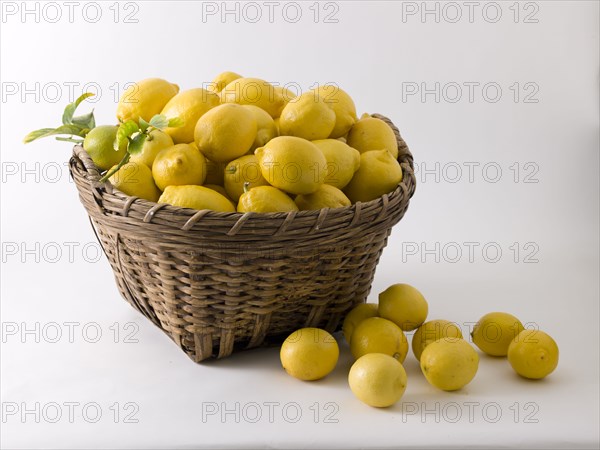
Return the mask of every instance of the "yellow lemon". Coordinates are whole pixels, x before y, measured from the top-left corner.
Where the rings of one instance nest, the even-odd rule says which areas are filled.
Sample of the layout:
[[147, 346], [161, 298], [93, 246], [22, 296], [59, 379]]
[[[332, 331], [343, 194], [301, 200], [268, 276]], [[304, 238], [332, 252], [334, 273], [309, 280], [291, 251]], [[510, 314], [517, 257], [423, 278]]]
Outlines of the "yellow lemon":
[[170, 135], [175, 144], [184, 143], [189, 143], [194, 141], [194, 130], [199, 119], [209, 110], [219, 105], [219, 96], [202, 88], [196, 88], [185, 91], [179, 93], [175, 96], [166, 104], [161, 113], [169, 119], [178, 117], [183, 121], [183, 125], [179, 127], [174, 127], [166, 128], [165, 132]]
[[393, 405], [401, 398], [405, 391], [407, 383], [407, 375], [405, 370], [401, 363], [389, 355], [378, 353], [369, 353], [359, 358], [352, 366], [349, 373], [348, 380], [351, 390], [356, 397], [367, 405], [374, 407], [388, 407]]
[[389, 151], [396, 160], [398, 156], [398, 146], [395, 134], [388, 124], [379, 119], [368, 116], [360, 119], [351, 127], [347, 137], [347, 144], [362, 153], [373, 150], [381, 150], [385, 149]]
[[268, 185], [261, 172], [257, 157], [254, 155], [245, 155], [229, 163], [226, 167], [224, 173], [224, 186], [230, 198], [237, 202], [244, 191], [244, 187], [245, 183], [249, 183], [246, 189], [250, 189], [254, 187]]
[[558, 365], [559, 355], [559, 350], [557, 345], [553, 338], [543, 331], [528, 329], [523, 331], [516, 336], [510, 344], [508, 350], [508, 358], [509, 362], [518, 375], [531, 379], [540, 379], [545, 377], [554, 371]]
[[518, 318], [510, 314], [501, 312], [493, 312], [485, 315], [477, 322], [473, 329], [471, 334], [473, 343], [488, 355], [495, 356], [506, 356], [508, 351], [508, 347], [516, 336], [525, 328]]
[[276, 188], [271, 186], [258, 186], [244, 192], [239, 199], [237, 211], [242, 213], [249, 212], [265, 213], [276, 212], [282, 212], [297, 211], [298, 208], [292, 199], [288, 195]]
[[169, 135], [162, 131], [154, 128], [149, 134], [144, 143], [140, 152], [131, 155], [130, 161], [135, 162], [139, 162], [146, 165], [151, 169], [154, 161], [158, 153], [167, 147], [171, 147], [174, 145], [173, 141]]
[[118, 126], [108, 125], [102, 125], [96, 127], [89, 131], [84, 140], [83, 147], [90, 156], [95, 165], [102, 170], [107, 170], [120, 162], [126, 154], [126, 148], [115, 150], [113, 146], [117, 134]]
[[394, 284], [379, 294], [379, 316], [388, 319], [395, 323], [404, 331], [410, 331], [418, 328], [425, 322], [428, 312], [428, 303], [420, 292], [415, 288], [407, 284]]
[[128, 87], [121, 96], [117, 108], [117, 117], [119, 121], [124, 122], [131, 119], [137, 123], [140, 117], [148, 122], [155, 115], [161, 113], [164, 107], [179, 91], [179, 86], [159, 78], [150, 78], [139, 81]]
[[160, 196], [160, 192], [154, 182], [151, 171], [146, 164], [129, 161], [109, 178], [110, 183], [119, 190], [128, 195], [137, 197], [151, 201], [156, 202]]
[[335, 187], [325, 184], [323, 184], [314, 192], [310, 194], [303, 194], [299, 195], [295, 198], [295, 202], [300, 210], [318, 210], [324, 208], [339, 208], [352, 205], [350, 201], [342, 191]]
[[251, 111], [253, 114], [257, 124], [257, 129], [256, 138], [250, 148], [250, 151], [263, 146], [269, 141], [278, 135], [274, 120], [265, 110], [253, 105], [244, 105], [243, 107]]
[[276, 114], [276, 118], [278, 118], [286, 105], [291, 101], [297, 97], [297, 95], [293, 90], [288, 89], [284, 86], [274, 86], [275, 93], [276, 97], [278, 97], [282, 100], [277, 100], [280, 107]]
[[334, 138], [338, 138], [346, 135], [357, 120], [356, 107], [351, 97], [344, 91], [336, 85], [331, 84], [321, 86], [315, 90], [318, 94], [331, 108], [334, 112], [336, 117], [335, 125], [329, 137]]
[[459, 327], [452, 322], [445, 320], [432, 320], [421, 325], [414, 334], [412, 340], [412, 351], [417, 360], [420, 360], [423, 350], [430, 344], [444, 337], [453, 338], [463, 338], [462, 333]]
[[324, 330], [316, 328], [303, 328], [294, 332], [288, 336], [282, 345], [280, 352], [280, 357], [281, 363], [286, 372], [290, 375], [301, 380], [309, 381], [321, 379], [333, 371], [337, 363], [339, 355], [339, 347], [334, 337]]
[[361, 154], [360, 166], [349, 183], [344, 189], [344, 192], [353, 203], [358, 201], [365, 202], [376, 199], [385, 194], [393, 191], [402, 180], [402, 170], [400, 165], [396, 159], [386, 150], [380, 150], [376, 151], [369, 151]]
[[325, 172], [322, 168], [326, 165], [325, 157], [317, 146], [302, 138], [287, 136], [281, 136], [271, 140], [263, 147], [256, 149], [255, 154], [257, 156], [263, 177], [272, 185], [291, 194], [309, 194], [316, 191], [323, 183], [325, 176]]
[[476, 374], [478, 369], [479, 358], [477, 353], [472, 346], [463, 339], [449, 338], [446, 337], [433, 342], [426, 347], [421, 355], [420, 362], [421, 369], [429, 383], [438, 388], [447, 391], [452, 391], [460, 389], [472, 381]]
[[177, 145], [164, 149], [156, 157], [152, 169], [152, 173], [157, 186], [163, 191], [167, 186], [174, 185], [202, 185], [206, 176], [206, 160], [195, 146], [188, 144], [177, 144]]
[[192, 185], [171, 185], [166, 187], [159, 199], [157, 203], [166, 203], [175, 206], [200, 210], [211, 210], [219, 212], [235, 212], [235, 208], [232, 202], [224, 196], [214, 190], [204, 186]]
[[207, 88], [208, 91], [216, 93], [220, 93], [228, 84], [237, 79], [243, 77], [235, 72], [226, 71], [217, 75], [212, 81]]
[[383, 353], [391, 356], [401, 362], [405, 360], [406, 355], [408, 351], [408, 342], [402, 330], [395, 324], [389, 320], [378, 317], [372, 317], [364, 320], [357, 325], [352, 334], [350, 342], [350, 350], [355, 359], [369, 353]]
[[254, 105], [264, 110], [274, 118], [278, 116], [284, 101], [280, 94], [278, 95], [273, 85], [264, 80], [256, 78], [238, 78], [229, 83], [221, 92], [221, 103], [236, 103], [242, 105]]
[[378, 313], [378, 308], [376, 304], [370, 303], [361, 303], [352, 309], [346, 316], [343, 322], [342, 331], [347, 342], [349, 343], [354, 330], [359, 323], [368, 318], [377, 317]]
[[295, 136], [310, 140], [315, 140], [328, 138], [334, 128], [336, 118], [335, 113], [331, 107], [321, 99], [319, 95], [312, 91], [310, 91], [298, 97], [286, 105], [281, 113], [279, 125], [281, 135]]
[[206, 158], [207, 173], [206, 178], [204, 184], [212, 184], [222, 186], [224, 186], [224, 170], [227, 165], [227, 162], [213, 162]]
[[256, 139], [257, 131], [257, 124], [254, 114], [249, 110], [237, 104], [223, 104], [207, 112], [197, 122], [194, 135], [196, 144], [201, 152], [209, 159], [216, 162], [227, 162], [246, 154]]
[[361, 156], [359, 152], [338, 139], [324, 139], [312, 141], [321, 150], [326, 158], [326, 176], [324, 182], [339, 189], [343, 189], [350, 181], [359, 168], [360, 164]]

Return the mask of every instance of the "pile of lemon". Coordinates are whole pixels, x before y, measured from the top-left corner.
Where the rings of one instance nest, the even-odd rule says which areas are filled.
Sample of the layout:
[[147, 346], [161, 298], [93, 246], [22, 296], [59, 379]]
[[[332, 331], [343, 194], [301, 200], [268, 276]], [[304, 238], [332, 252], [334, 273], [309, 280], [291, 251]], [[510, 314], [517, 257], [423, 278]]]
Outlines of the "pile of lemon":
[[[154, 78], [142, 80], [126, 90], [119, 101], [117, 115], [119, 122], [149, 122], [154, 115], [161, 114], [168, 120], [177, 118], [182, 125], [151, 130], [141, 150], [135, 154], [109, 178], [110, 182], [125, 194], [176, 206], [225, 212], [283, 212], [343, 207], [359, 201], [370, 201], [394, 190], [402, 180], [402, 170], [397, 160], [398, 150], [395, 133], [384, 121], [366, 114], [358, 119], [353, 99], [336, 85], [330, 84], [297, 95], [289, 90], [257, 78], [246, 78], [232, 72], [223, 72], [206, 87], [180, 91], [178, 86], [162, 79]], [[99, 126], [88, 132], [83, 145], [101, 170], [113, 170], [125, 154], [125, 149], [114, 150], [113, 145], [117, 131], [117, 126]]]
[[[357, 398], [372, 407], [388, 407], [397, 402], [404, 394], [407, 384], [407, 375], [403, 366], [409, 347], [405, 332], [415, 330], [411, 343], [413, 354], [420, 364], [421, 371], [430, 384], [444, 391], [454, 391], [462, 388], [473, 380], [478, 370], [479, 358], [477, 351], [463, 337], [460, 326], [446, 320], [434, 320], [426, 322], [428, 311], [428, 302], [418, 290], [408, 284], [394, 284], [380, 294], [378, 304], [367, 303], [359, 305], [349, 312], [344, 320], [342, 330], [355, 361], [349, 371], [348, 380], [351, 389]], [[484, 315], [473, 328], [471, 335], [473, 343], [486, 354], [497, 357], [508, 356], [508, 360], [517, 374], [529, 379], [541, 379], [553, 372], [558, 363], [558, 345], [549, 335], [537, 329], [525, 329], [520, 320], [508, 313], [495, 312]], [[303, 328], [292, 333], [283, 343], [280, 353], [281, 363], [287, 373], [302, 380], [319, 380], [335, 369], [339, 355], [339, 347], [334, 337], [324, 330], [316, 328]]]

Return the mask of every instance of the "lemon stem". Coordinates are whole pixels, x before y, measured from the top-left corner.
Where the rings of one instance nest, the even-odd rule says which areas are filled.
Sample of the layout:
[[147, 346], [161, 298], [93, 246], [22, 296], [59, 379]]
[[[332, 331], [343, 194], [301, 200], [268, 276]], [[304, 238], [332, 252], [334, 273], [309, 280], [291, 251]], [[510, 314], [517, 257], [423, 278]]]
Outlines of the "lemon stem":
[[249, 184], [251, 183], [247, 182], [244, 182], [243, 189], [244, 193], [245, 193], [249, 192]]
[[115, 173], [124, 165], [129, 161], [130, 156], [129, 152], [127, 152], [122, 159], [118, 164], [117, 166], [107, 172], [99, 181], [101, 182], [105, 182]]

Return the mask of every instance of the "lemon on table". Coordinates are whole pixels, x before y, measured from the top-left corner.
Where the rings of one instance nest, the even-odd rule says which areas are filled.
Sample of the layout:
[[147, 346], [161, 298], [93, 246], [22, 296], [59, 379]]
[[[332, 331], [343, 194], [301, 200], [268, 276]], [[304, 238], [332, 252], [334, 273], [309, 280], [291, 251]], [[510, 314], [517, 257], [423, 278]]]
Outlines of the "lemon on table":
[[242, 76], [234, 72], [229, 71], [225, 71], [217, 75], [212, 81], [207, 88], [208, 91], [216, 93], [220, 93], [228, 84], [237, 79], [242, 77]]
[[326, 161], [326, 175], [324, 181], [325, 184], [332, 185], [339, 189], [343, 189], [350, 181], [359, 168], [360, 164], [361, 156], [359, 152], [338, 139], [324, 139], [312, 141], [324, 154]]
[[224, 174], [224, 186], [230, 198], [237, 202], [244, 191], [244, 187], [245, 183], [249, 183], [246, 190], [259, 186], [269, 185], [263, 176], [261, 172], [257, 157], [254, 155], [246, 155], [232, 161], [225, 167]]
[[130, 161], [124, 165], [109, 178], [110, 183], [119, 190], [128, 195], [137, 197], [151, 201], [156, 202], [161, 194], [159, 190], [156, 186], [153, 179], [151, 170], [145, 164]]
[[511, 342], [508, 349], [508, 361], [517, 374], [530, 379], [540, 379], [546, 377], [555, 370], [558, 364], [559, 356], [559, 350], [557, 345], [553, 338], [543, 331], [531, 329], [527, 329], [520, 332]]
[[344, 192], [354, 204], [358, 201], [365, 202], [376, 199], [385, 194], [393, 191], [402, 180], [402, 170], [400, 164], [387, 150], [367, 151], [361, 154], [360, 166], [349, 183], [344, 189]]
[[300, 137], [309, 140], [325, 139], [329, 137], [336, 123], [336, 115], [332, 108], [315, 92], [309, 91], [296, 98], [285, 106], [281, 113], [279, 124], [280, 134], [283, 135]]
[[395, 134], [391, 127], [383, 121], [373, 117], [368, 116], [360, 119], [353, 125], [348, 133], [347, 140], [347, 144], [362, 153], [373, 150], [388, 150], [396, 160], [398, 156], [398, 146]]
[[408, 342], [402, 330], [395, 324], [389, 320], [378, 317], [371, 317], [360, 322], [355, 328], [352, 334], [350, 342], [350, 350], [355, 359], [369, 353], [383, 353], [391, 356], [401, 362], [405, 360], [408, 349]]
[[349, 373], [348, 380], [351, 389], [354, 395], [360, 400], [370, 406], [375, 407], [388, 407], [393, 405], [401, 398], [405, 391], [407, 383], [407, 375], [405, 370], [401, 363], [389, 355], [378, 353], [369, 353], [359, 358], [352, 366]]
[[272, 185], [291, 194], [309, 194], [316, 191], [323, 183], [326, 174], [323, 168], [326, 164], [325, 157], [318, 147], [309, 141], [301, 138], [289, 136], [280, 136], [271, 140], [263, 147], [256, 149], [255, 153], [259, 163], [263, 177]]
[[224, 196], [214, 190], [204, 186], [194, 185], [171, 185], [166, 187], [159, 199], [157, 203], [166, 203], [175, 206], [200, 210], [210, 210], [220, 212], [235, 212], [235, 208], [231, 201]]
[[263, 146], [269, 141], [278, 135], [274, 120], [265, 110], [253, 105], [244, 105], [243, 107], [251, 111], [253, 114], [257, 124], [257, 131], [255, 139], [250, 148], [250, 151]]
[[117, 134], [118, 126], [108, 125], [101, 125], [90, 130], [84, 139], [83, 146], [84, 150], [89, 154], [92, 160], [97, 167], [102, 170], [107, 170], [120, 162], [126, 154], [126, 148], [115, 150], [113, 146]]
[[205, 113], [197, 122], [194, 134], [195, 142], [201, 152], [209, 159], [216, 162], [227, 162], [239, 157], [248, 152], [257, 137], [257, 122], [252, 111], [238, 104], [223, 104]]
[[301, 380], [309, 381], [321, 379], [330, 373], [335, 367], [337, 363], [339, 355], [339, 347], [334, 337], [324, 330], [317, 328], [303, 328], [294, 332], [288, 336], [282, 345], [280, 352], [280, 359], [283, 367], [288, 374]]
[[155, 158], [152, 169], [152, 174], [156, 184], [160, 190], [164, 191], [167, 186], [176, 185], [202, 185], [206, 176], [206, 161], [204, 157], [194, 145], [186, 144], [178, 144], [161, 151]]
[[180, 92], [175, 96], [166, 104], [161, 113], [169, 119], [174, 118], [182, 119], [183, 125], [179, 127], [169, 127], [164, 130], [173, 140], [175, 144], [184, 143], [189, 143], [194, 141], [194, 132], [197, 122], [206, 112], [219, 105], [219, 96], [202, 88], [196, 88]]
[[284, 212], [297, 211], [298, 207], [294, 202], [287, 194], [272, 186], [258, 186], [248, 190], [241, 195], [238, 202], [237, 211], [242, 213], [249, 212], [265, 213], [276, 212]]
[[413, 336], [411, 344], [413, 353], [417, 360], [420, 361], [423, 350], [431, 343], [446, 337], [451, 338], [463, 338], [462, 333], [459, 327], [454, 323], [447, 320], [432, 320], [421, 325], [416, 331]]
[[327, 85], [323, 85], [315, 90], [318, 94], [331, 108], [334, 111], [336, 118], [334, 127], [329, 136], [332, 138], [338, 138], [346, 135], [357, 120], [356, 107], [351, 97], [343, 90], [333, 83]]
[[159, 78], [148, 78], [131, 85], [127, 88], [121, 96], [117, 108], [116, 118], [121, 122], [132, 120], [137, 123], [140, 117], [148, 122], [155, 115], [161, 113], [164, 107], [179, 91], [179, 86]]
[[471, 333], [473, 343], [488, 355], [495, 356], [506, 356], [508, 351], [508, 347], [516, 336], [525, 328], [518, 318], [510, 314], [502, 312], [493, 312], [485, 315], [476, 323]]
[[323, 184], [314, 192], [310, 194], [300, 194], [295, 198], [295, 202], [300, 210], [318, 210], [324, 208], [339, 208], [352, 205], [350, 201], [342, 191], [332, 185]]
[[377, 317], [378, 311], [377, 305], [372, 303], [361, 303], [352, 309], [346, 316], [343, 322], [342, 329], [345, 338], [348, 343], [350, 343], [351, 337], [356, 326], [364, 320], [373, 317]]
[[476, 374], [478, 369], [479, 358], [477, 353], [471, 345], [463, 339], [451, 338], [446, 337], [433, 342], [426, 347], [423, 352], [420, 359], [420, 365], [423, 373], [429, 383], [438, 388], [447, 391], [451, 391], [460, 389], [472, 381]]
[[220, 95], [222, 103], [236, 103], [242, 105], [254, 105], [264, 110], [274, 118], [278, 116], [284, 102], [282, 97], [278, 95], [274, 86], [270, 83], [264, 80], [256, 78], [246, 78], [242, 77], [232, 81], [221, 91]]
[[379, 316], [392, 321], [404, 331], [410, 331], [418, 328], [425, 322], [428, 312], [428, 303], [420, 292], [415, 288], [407, 284], [394, 284], [379, 294]]
[[149, 134], [144, 143], [140, 152], [131, 155], [130, 161], [143, 163], [151, 169], [154, 161], [159, 152], [168, 147], [172, 147], [174, 144], [170, 136], [164, 132], [158, 129], [154, 129]]

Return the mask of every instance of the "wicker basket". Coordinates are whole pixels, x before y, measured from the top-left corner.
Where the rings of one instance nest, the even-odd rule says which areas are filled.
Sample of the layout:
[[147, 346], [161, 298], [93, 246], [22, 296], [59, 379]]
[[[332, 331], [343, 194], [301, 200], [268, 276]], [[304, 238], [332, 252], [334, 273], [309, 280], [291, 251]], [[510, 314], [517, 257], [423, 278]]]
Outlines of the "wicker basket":
[[320, 327], [330, 331], [338, 329], [345, 314], [354, 306], [365, 301], [370, 290], [376, 266], [392, 228], [403, 216], [415, 189], [412, 156], [395, 126], [385, 116], [373, 115], [389, 123], [397, 137], [400, 162], [404, 172], [403, 181], [395, 191], [376, 200], [330, 210], [259, 214], [225, 213], [174, 207], [127, 196], [106, 183], [99, 183], [100, 173], [82, 147], [76, 146], [70, 162], [70, 170], [95, 232], [113, 269], [120, 294], [133, 306], [160, 328], [196, 363], [211, 357], [223, 358], [238, 350], [278, 343], [294, 330], [308, 326]]

